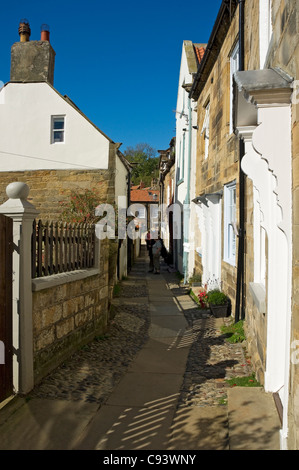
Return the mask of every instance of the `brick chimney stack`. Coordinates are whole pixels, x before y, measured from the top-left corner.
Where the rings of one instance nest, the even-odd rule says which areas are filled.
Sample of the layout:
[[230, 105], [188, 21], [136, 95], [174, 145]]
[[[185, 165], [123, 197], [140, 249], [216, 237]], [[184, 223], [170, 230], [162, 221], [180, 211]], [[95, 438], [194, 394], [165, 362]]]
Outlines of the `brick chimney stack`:
[[27, 20], [21, 20], [19, 27], [20, 42], [16, 42], [11, 49], [11, 62], [10, 81], [19, 82], [47, 82], [53, 85], [54, 81], [54, 75], [55, 53], [49, 41], [49, 28], [47, 25], [43, 24], [41, 28], [41, 39], [37, 41], [30, 41], [29, 38], [31, 34], [29, 23]]

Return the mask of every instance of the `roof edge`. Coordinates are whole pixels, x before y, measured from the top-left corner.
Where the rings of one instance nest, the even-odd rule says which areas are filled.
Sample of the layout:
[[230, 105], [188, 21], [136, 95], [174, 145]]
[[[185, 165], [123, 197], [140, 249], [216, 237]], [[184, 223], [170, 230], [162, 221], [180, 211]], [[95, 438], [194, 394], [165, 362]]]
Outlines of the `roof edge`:
[[[238, 5], [238, 0], [223, 0], [219, 9], [208, 43], [203, 57], [200, 63], [191, 89], [189, 93], [189, 97], [195, 100], [198, 100], [207, 78], [211, 71], [222, 45], [233, 19]], [[220, 30], [221, 25], [225, 26]], [[200, 81], [201, 77], [204, 80]], [[212, 50], [214, 54], [211, 54]]]

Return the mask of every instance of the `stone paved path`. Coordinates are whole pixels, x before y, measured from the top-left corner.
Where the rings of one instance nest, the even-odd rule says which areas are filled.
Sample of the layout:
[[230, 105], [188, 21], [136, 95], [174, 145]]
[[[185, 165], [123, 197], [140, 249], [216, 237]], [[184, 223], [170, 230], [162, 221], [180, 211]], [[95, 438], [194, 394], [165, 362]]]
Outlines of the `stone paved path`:
[[[136, 262], [128, 279], [121, 282], [120, 291], [113, 301], [113, 319], [106, 334], [97, 338], [87, 346], [81, 349], [41, 382], [30, 395], [35, 398], [60, 399], [101, 404], [105, 402], [128, 368], [134, 358], [148, 339], [150, 320], [147, 284], [145, 280], [147, 274], [147, 259], [146, 254]], [[226, 405], [227, 387], [225, 379], [237, 376], [247, 376], [251, 374], [250, 364], [246, 358], [242, 344], [228, 344], [220, 330], [223, 320], [215, 319], [206, 312], [202, 312], [190, 298], [187, 289], [179, 284], [175, 273], [169, 273], [167, 265], [162, 265], [162, 275], [181, 307], [190, 328], [189, 335], [191, 346], [178, 404], [203, 407]], [[152, 275], [153, 279], [158, 279]]]

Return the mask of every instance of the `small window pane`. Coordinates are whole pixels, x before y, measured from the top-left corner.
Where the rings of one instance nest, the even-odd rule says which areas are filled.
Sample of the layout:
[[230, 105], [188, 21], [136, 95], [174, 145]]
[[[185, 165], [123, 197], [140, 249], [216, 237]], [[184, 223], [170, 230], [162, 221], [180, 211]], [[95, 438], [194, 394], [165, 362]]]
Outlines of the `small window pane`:
[[64, 140], [64, 133], [61, 131], [54, 131], [54, 142], [63, 142]]
[[55, 119], [54, 122], [54, 129], [64, 129], [64, 119]]

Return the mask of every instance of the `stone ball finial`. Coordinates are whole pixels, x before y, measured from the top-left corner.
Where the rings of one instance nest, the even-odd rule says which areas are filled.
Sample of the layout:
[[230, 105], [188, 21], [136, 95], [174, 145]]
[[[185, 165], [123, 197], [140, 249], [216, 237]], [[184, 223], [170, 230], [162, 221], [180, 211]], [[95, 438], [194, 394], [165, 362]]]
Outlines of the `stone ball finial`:
[[17, 199], [26, 200], [29, 194], [30, 190], [29, 186], [25, 183], [21, 182], [14, 182], [9, 184], [6, 188], [6, 193], [9, 199]]

